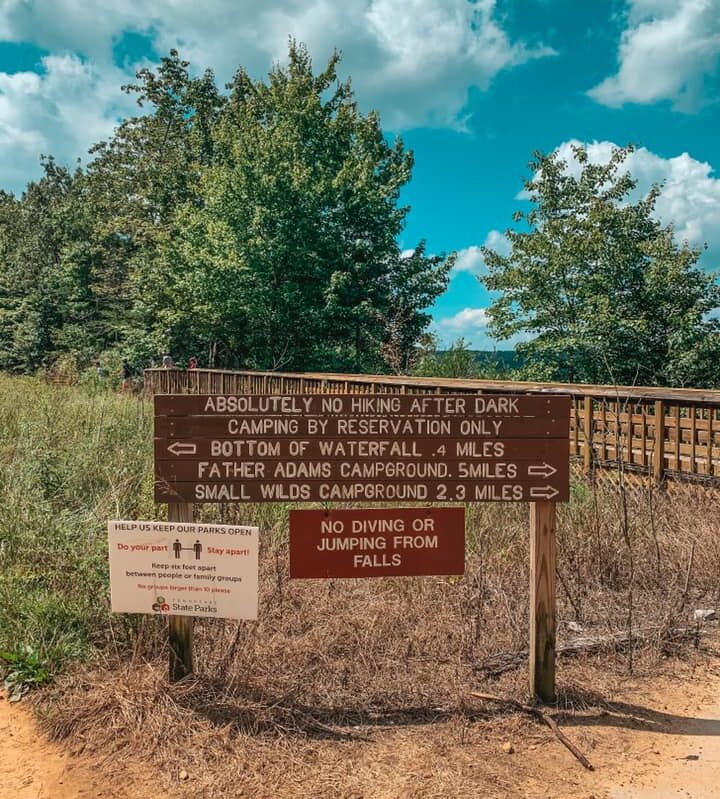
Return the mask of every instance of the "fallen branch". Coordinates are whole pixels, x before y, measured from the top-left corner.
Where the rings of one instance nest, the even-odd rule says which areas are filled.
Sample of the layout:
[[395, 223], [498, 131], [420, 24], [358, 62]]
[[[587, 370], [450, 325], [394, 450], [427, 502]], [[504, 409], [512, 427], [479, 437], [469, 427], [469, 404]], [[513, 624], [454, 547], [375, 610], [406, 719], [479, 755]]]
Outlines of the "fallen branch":
[[[569, 657], [580, 654], [591, 654], [613, 649], [619, 649], [630, 643], [635, 644], [661, 640], [665, 642], [688, 640], [694, 640], [698, 634], [697, 626], [674, 628], [664, 632], [661, 627], [633, 631], [632, 636], [626, 631], [603, 636], [585, 636], [579, 637], [568, 643], [558, 647], [556, 651], [558, 656]], [[507, 672], [527, 665], [529, 653], [526, 649], [512, 652], [500, 652], [490, 656], [472, 668], [475, 672], [495, 677]]]
[[589, 761], [565, 735], [560, 729], [556, 721], [550, 716], [537, 707], [523, 704], [511, 698], [495, 696], [495, 695], [476, 692], [469, 692], [472, 697], [507, 705], [540, 719], [550, 728], [558, 739], [587, 770], [593, 771], [595, 769]]

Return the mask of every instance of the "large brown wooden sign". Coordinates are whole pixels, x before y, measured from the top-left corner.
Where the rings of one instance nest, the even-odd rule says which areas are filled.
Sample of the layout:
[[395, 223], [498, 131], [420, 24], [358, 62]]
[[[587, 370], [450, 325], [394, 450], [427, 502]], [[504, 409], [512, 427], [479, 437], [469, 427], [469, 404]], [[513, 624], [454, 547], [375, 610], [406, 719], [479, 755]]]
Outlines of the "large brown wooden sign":
[[357, 509], [349, 510], [291, 510], [289, 515], [290, 531], [290, 578], [354, 578], [392, 576], [459, 575], [464, 573], [465, 540], [464, 535], [464, 508], [446, 507], [440, 508]]
[[231, 395], [155, 396], [155, 497], [160, 502], [395, 501], [477, 501], [567, 500], [569, 492], [569, 396], [432, 395]]

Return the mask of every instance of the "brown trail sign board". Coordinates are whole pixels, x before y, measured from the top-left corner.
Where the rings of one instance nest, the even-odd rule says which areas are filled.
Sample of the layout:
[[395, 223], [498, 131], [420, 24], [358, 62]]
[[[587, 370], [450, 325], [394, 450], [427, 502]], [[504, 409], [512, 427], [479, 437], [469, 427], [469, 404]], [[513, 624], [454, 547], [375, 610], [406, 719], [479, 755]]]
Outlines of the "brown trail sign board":
[[500, 501], [567, 500], [569, 492], [569, 465], [568, 450], [570, 398], [557, 396], [437, 395], [402, 396], [244, 395], [155, 396], [155, 500], [164, 502], [393, 501]]
[[[530, 501], [531, 555], [530, 694], [547, 701], [554, 698], [555, 630], [555, 502], [569, 499], [569, 424], [571, 397], [554, 395], [188, 395], [155, 397], [155, 500], [170, 503], [168, 519], [192, 520], [193, 501], [227, 502], [320, 501]], [[293, 576], [303, 577], [462, 573], [462, 526], [450, 508], [346, 511], [291, 511], [291, 567]], [[192, 672], [192, 618], [172, 617], [172, 680]], [[404, 517], [412, 524], [431, 522], [443, 535], [413, 529], [410, 535], [383, 529], [381, 522]], [[354, 534], [353, 523], [373, 539], [369, 542]], [[322, 528], [328, 517], [342, 526]]]
[[290, 578], [348, 578], [392, 576], [460, 575], [464, 573], [464, 507], [438, 508], [357, 509], [347, 510], [290, 510]]

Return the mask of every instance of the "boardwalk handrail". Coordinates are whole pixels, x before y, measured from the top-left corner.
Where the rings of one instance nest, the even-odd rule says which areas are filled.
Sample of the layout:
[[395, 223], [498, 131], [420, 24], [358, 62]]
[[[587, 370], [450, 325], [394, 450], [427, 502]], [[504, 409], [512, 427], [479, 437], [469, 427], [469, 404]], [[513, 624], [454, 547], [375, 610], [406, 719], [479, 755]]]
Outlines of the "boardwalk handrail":
[[149, 394], [200, 393], [207, 394], [276, 393], [555, 393], [571, 395], [570, 456], [582, 460], [585, 470], [589, 472], [596, 468], [618, 468], [652, 475], [659, 484], [667, 478], [695, 480], [720, 485], [720, 391], [695, 389], [485, 380], [325, 373], [291, 373], [205, 369], [187, 370], [145, 369], [145, 391]]

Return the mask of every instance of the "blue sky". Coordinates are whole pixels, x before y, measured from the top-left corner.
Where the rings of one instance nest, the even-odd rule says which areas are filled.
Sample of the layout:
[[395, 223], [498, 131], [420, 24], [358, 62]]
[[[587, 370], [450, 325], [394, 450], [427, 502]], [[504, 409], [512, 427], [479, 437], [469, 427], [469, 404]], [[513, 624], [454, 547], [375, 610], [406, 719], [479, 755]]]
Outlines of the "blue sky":
[[570, 152], [570, 141], [586, 143], [594, 160], [607, 159], [613, 145], [638, 144], [629, 166], [643, 188], [659, 180], [666, 184], [656, 209], [661, 221], [675, 224], [677, 239], [709, 246], [701, 261], [706, 269], [720, 268], [720, 79], [720, 0], [342, 0], [159, 0], [142, 4], [129, 0], [78, 3], [74, 0], [0, 0], [0, 187], [17, 192], [39, 173], [39, 153], [51, 153], [67, 164], [86, 156], [87, 146], [109, 135], [120, 117], [136, 108], [118, 87], [173, 46], [199, 70], [212, 66], [222, 84], [240, 63], [259, 77], [286, 52], [288, 35], [305, 42], [319, 67], [335, 46], [343, 52], [342, 74], [350, 74], [362, 109], [378, 108], [387, 133], [400, 133], [417, 158], [414, 174], [401, 199], [412, 206], [401, 244], [408, 249], [423, 237], [431, 252], [458, 250], [459, 259], [448, 290], [433, 307], [434, 328], [445, 344], [462, 335], [477, 348], [507, 347], [487, 337], [484, 311], [490, 299], [478, 279], [484, 271], [479, 246], [504, 247], [503, 231], [512, 224], [511, 215], [524, 202], [517, 197], [533, 150]]

